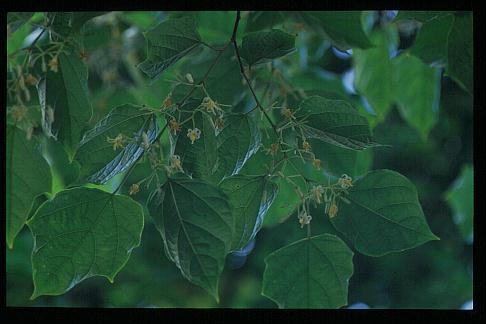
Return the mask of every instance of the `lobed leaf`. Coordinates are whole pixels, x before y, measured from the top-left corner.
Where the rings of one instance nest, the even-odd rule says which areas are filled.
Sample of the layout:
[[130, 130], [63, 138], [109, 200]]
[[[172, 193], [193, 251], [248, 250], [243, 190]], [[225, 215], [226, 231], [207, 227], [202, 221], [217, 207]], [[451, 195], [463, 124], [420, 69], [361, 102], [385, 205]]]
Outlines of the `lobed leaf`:
[[266, 267], [264, 272], [262, 294], [277, 303], [280, 308], [339, 308], [347, 304], [348, 282], [353, 273], [353, 266], [352, 259], [354, 254], [340, 238], [330, 234], [323, 234], [297, 241], [272, 253], [265, 258]]
[[193, 16], [184, 16], [180, 18], [169, 19], [161, 23], [155, 27], [145, 32], [144, 35], [147, 41], [147, 59], [138, 65], [138, 66], [144, 73], [148, 75], [150, 79], [156, 79], [163, 71], [193, 50], [195, 48], [200, 45], [201, 41], [200, 37], [197, 31], [195, 22]]
[[230, 250], [234, 229], [234, 219], [230, 205], [225, 194], [218, 188], [204, 181], [193, 179], [174, 179], [169, 178], [164, 185], [151, 195], [148, 204], [148, 208], [156, 226], [162, 237], [164, 242], [165, 251], [169, 259], [174, 262], [186, 279], [208, 291], [219, 303], [219, 278], [222, 272], [226, 256]]
[[308, 138], [314, 138], [333, 145], [349, 149], [360, 150], [379, 145], [371, 140], [371, 136], [368, 122], [365, 117], [361, 116], [348, 102], [340, 100], [334, 100], [328, 99], [318, 96], [311, 96], [302, 101], [294, 114], [298, 121], [306, 121], [302, 128], [303, 134]]
[[133, 248], [139, 246], [144, 223], [142, 207], [127, 196], [115, 195], [97, 189], [83, 188], [75, 188], [59, 192], [53, 199], [44, 203], [28, 223], [34, 238], [34, 247], [32, 255], [32, 263], [34, 286], [32, 299], [42, 295], [59, 295], [68, 291], [83, 280], [93, 276], [103, 276], [113, 282], [115, 276], [127, 262]]
[[268, 31], [261, 31], [248, 33], [243, 37], [241, 49], [241, 55], [248, 65], [253, 65], [263, 63], [268, 61], [288, 54], [295, 50], [295, 36], [278, 29], [272, 29]]
[[381, 256], [389, 253], [410, 249], [429, 241], [440, 239], [430, 231], [418, 199], [418, 195], [415, 186], [404, 176], [394, 171], [388, 170], [376, 170], [368, 173], [360, 179], [356, 181], [345, 196], [350, 204], [340, 201], [338, 205], [338, 214], [330, 220], [336, 228], [350, 239], [357, 250], [362, 253], [371, 256]]

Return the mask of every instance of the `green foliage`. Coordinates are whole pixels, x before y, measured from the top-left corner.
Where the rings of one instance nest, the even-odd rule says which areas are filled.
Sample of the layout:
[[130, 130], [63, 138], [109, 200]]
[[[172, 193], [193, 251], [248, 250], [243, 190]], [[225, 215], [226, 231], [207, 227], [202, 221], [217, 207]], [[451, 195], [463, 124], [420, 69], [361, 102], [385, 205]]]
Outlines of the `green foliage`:
[[[429, 67], [413, 56], [402, 55], [392, 59], [392, 64], [394, 73], [392, 81], [394, 98], [403, 117], [409, 124], [418, 130], [423, 139], [427, 138], [429, 131], [435, 124], [437, 120], [437, 112], [439, 103], [440, 91], [440, 69]], [[417, 96], [420, 91], [421, 95]]]
[[90, 182], [97, 184], [103, 184], [117, 174], [124, 171], [129, 167], [136, 162], [144, 150], [143, 146], [143, 132], [147, 135], [149, 142], [154, 142], [157, 131], [157, 126], [151, 112], [130, 104], [126, 104], [115, 108], [103, 119], [96, 124], [94, 128], [86, 132], [80, 142], [75, 158], [81, 165], [81, 177], [86, 178]]
[[[449, 186], [451, 170], [471, 164], [471, 145], [466, 139], [471, 129], [456, 121], [469, 119], [472, 91], [472, 14], [456, 12], [407, 12], [390, 21], [387, 12], [366, 11], [278, 12], [237, 12], [78, 12], [9, 13], [7, 48], [7, 179], [6, 242], [11, 249], [16, 236], [16, 250], [7, 253], [10, 304], [69, 305], [77, 298], [113, 307], [151, 304], [180, 307], [219, 307], [341, 308], [356, 300], [361, 291], [380, 291], [380, 284], [393, 287], [393, 274], [404, 275], [396, 265], [413, 259], [427, 267], [454, 267], [455, 291], [465, 299], [471, 290], [466, 271], [452, 261], [464, 250], [452, 239], [429, 244], [424, 243], [461, 232], [466, 237], [472, 236], [472, 167], [465, 168], [454, 186]], [[444, 229], [446, 209], [440, 209], [444, 200], [452, 207], [460, 231]], [[411, 289], [394, 299], [428, 301]], [[424, 281], [434, 272], [415, 267], [412, 274]], [[383, 283], [369, 282], [364, 274], [385, 273]], [[31, 290], [25, 277], [32, 275], [34, 288], [30, 301], [26, 301]], [[27, 253], [32, 242], [31, 263], [21, 260]], [[123, 267], [115, 286], [98, 277], [107, 277], [111, 283]], [[449, 261], [432, 261], [431, 255], [440, 255]], [[148, 224], [141, 249], [141, 243], [145, 220]], [[105, 300], [82, 297], [100, 294]], [[447, 273], [434, 277], [447, 282]], [[372, 261], [380, 266], [370, 272]]]
[[147, 59], [143, 62], [138, 67], [152, 79], [157, 78], [163, 71], [186, 55], [200, 44], [201, 40], [196, 28], [194, 19], [190, 16], [186, 16], [178, 19], [170, 19], [161, 23], [143, 34], [147, 41], [148, 54]]
[[272, 253], [265, 258], [266, 267], [263, 280], [262, 294], [275, 301], [280, 308], [338, 308], [347, 304], [347, 289], [349, 279], [353, 273], [353, 253], [342, 240], [333, 235], [323, 234], [297, 241]]
[[336, 46], [344, 50], [354, 47], [363, 48], [367, 48], [372, 46], [372, 43], [364, 31], [362, 21], [362, 11], [320, 11], [316, 12], [305, 12], [305, 15], [314, 20], [314, 24], [316, 24], [320, 27], [333, 43]]
[[447, 75], [451, 76], [456, 82], [470, 94], [473, 94], [473, 24], [472, 13], [466, 14], [456, 14], [454, 20], [449, 36], [448, 45], [448, 67], [446, 71]]
[[345, 234], [359, 252], [371, 256], [381, 256], [391, 252], [400, 251], [415, 247], [428, 241], [439, 239], [430, 230], [426, 222], [415, 187], [408, 179], [396, 172], [388, 170], [376, 170], [368, 173], [357, 181], [340, 202], [337, 216], [331, 219], [334, 226], [341, 232]]
[[139, 246], [144, 223], [141, 206], [126, 196], [113, 195], [97, 189], [81, 188], [75, 188], [60, 192], [51, 200], [43, 204], [28, 223], [34, 237], [34, 249], [32, 255], [32, 261], [34, 285], [34, 291], [31, 298], [35, 298], [41, 295], [59, 295], [64, 293], [86, 278], [94, 276], [103, 276], [112, 282], [115, 276], [126, 263], [133, 248]]
[[464, 165], [460, 174], [451, 187], [445, 194], [445, 199], [454, 212], [453, 217], [454, 217], [454, 221], [457, 225], [464, 239], [470, 242], [473, 238], [473, 233], [474, 197], [474, 173], [472, 165]]
[[6, 171], [6, 240], [9, 247], [13, 248], [14, 239], [22, 228], [30, 213], [35, 206], [34, 199], [40, 195], [51, 191], [51, 175], [49, 166], [40, 153], [36, 139], [28, 140], [26, 134], [16, 126], [8, 124], [7, 127], [7, 139], [6, 150], [7, 154]]
[[305, 137], [312, 138], [340, 147], [348, 149], [360, 150], [378, 145], [372, 141], [367, 120], [358, 113], [351, 105], [344, 101], [327, 99], [319, 96], [312, 96], [302, 101], [295, 115], [298, 122], [306, 122], [302, 127], [302, 131]]
[[357, 92], [366, 98], [376, 114], [378, 119], [382, 121], [390, 108], [394, 98], [392, 84], [393, 68], [390, 57], [390, 51], [394, 51], [398, 45], [398, 34], [397, 29], [393, 26], [389, 26], [385, 29], [378, 29], [370, 36], [375, 46], [365, 50], [357, 48], [353, 49], [353, 62], [355, 70], [355, 85]]
[[89, 100], [87, 84], [88, 72], [86, 67], [81, 60], [78, 55], [74, 53], [68, 54], [60, 53], [58, 59], [59, 71], [55, 72], [51, 71], [47, 72], [45, 78], [42, 78], [38, 86], [39, 101], [41, 106], [42, 116], [42, 128], [47, 136], [56, 138], [64, 144], [70, 156], [73, 155], [81, 137], [87, 126], [88, 122], [92, 115], [92, 108]]
[[252, 65], [264, 63], [268, 61], [291, 53], [295, 48], [295, 36], [278, 29], [274, 29], [267, 31], [262, 31], [249, 33], [244, 36], [241, 47], [241, 55], [248, 65]]
[[255, 237], [261, 226], [266, 213], [268, 209], [272, 204], [278, 191], [278, 186], [264, 175], [258, 176], [252, 176], [236, 175], [231, 177], [224, 179], [220, 185], [221, 189], [227, 194], [230, 202], [234, 209], [235, 225], [235, 234], [232, 243], [232, 249], [237, 250], [242, 249]]
[[230, 205], [225, 195], [217, 188], [203, 181], [186, 179], [168, 179], [166, 183], [158, 190], [154, 194], [148, 203], [149, 209], [156, 226], [164, 241], [164, 246], [167, 257], [176, 264], [185, 278], [207, 290], [219, 302], [219, 278], [223, 269], [225, 257], [230, 250], [230, 246], [234, 233], [235, 219]]

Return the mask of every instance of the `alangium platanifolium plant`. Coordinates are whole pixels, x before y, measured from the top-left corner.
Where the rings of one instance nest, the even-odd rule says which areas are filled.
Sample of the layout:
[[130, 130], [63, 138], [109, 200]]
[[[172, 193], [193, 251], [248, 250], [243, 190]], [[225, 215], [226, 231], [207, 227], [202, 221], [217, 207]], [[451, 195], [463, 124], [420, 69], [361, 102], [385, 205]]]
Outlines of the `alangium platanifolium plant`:
[[[353, 273], [354, 253], [375, 257], [414, 248], [438, 238], [429, 228], [414, 184], [401, 173], [386, 169], [370, 170], [372, 150], [394, 148], [373, 140], [372, 128], [383, 121], [392, 104], [397, 106], [402, 117], [425, 139], [436, 120], [442, 70], [466, 91], [472, 92], [471, 14], [451, 12], [400, 12], [396, 18], [388, 12], [367, 11], [315, 12], [234, 12], [208, 23], [204, 12], [165, 12], [149, 25], [115, 12], [83, 12], [9, 13], [7, 23], [9, 44], [7, 82], [7, 124], [6, 243], [13, 249], [16, 235], [26, 224], [34, 239], [31, 262], [34, 288], [31, 298], [65, 293], [92, 276], [104, 276], [112, 283], [143, 239], [144, 223], [159, 230], [165, 254], [185, 279], [205, 290], [219, 302], [221, 274], [229, 257], [250, 251], [263, 227], [279, 232], [279, 222], [292, 222], [302, 232], [302, 239], [284, 245], [266, 256], [261, 293], [282, 308], [339, 308], [347, 305], [348, 283]], [[323, 43], [352, 58], [355, 94], [350, 96], [335, 84], [299, 78], [299, 52], [304, 47], [314, 54]], [[114, 100], [93, 108], [94, 88], [108, 88], [116, 82], [137, 86], [131, 101]], [[406, 23], [420, 29], [413, 43], [401, 49], [397, 25]], [[312, 224], [329, 220], [337, 231], [330, 233], [313, 231]], [[11, 44], [23, 32], [22, 44]], [[152, 100], [163, 93], [162, 101]]]

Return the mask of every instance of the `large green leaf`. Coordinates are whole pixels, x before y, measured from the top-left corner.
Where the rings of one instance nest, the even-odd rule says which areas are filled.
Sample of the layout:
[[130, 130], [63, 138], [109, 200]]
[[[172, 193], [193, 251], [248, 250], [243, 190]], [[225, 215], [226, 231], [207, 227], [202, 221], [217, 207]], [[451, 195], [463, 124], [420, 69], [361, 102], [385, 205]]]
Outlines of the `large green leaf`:
[[305, 12], [302, 14], [306, 16], [306, 22], [314, 26], [318, 25], [330, 39], [334, 45], [344, 50], [352, 47], [365, 48], [371, 47], [373, 46], [363, 28], [362, 19], [362, 11], [317, 11], [313, 12]]
[[406, 54], [397, 57], [392, 60], [393, 68], [393, 97], [398, 105], [399, 110], [404, 119], [413, 127], [418, 130], [423, 139], [427, 138], [429, 131], [435, 124], [437, 120], [437, 111], [439, 106], [440, 92], [441, 69], [430, 67], [417, 58]]
[[449, 33], [454, 20], [454, 15], [448, 14], [433, 18], [424, 23], [420, 29], [410, 50], [410, 54], [414, 55], [422, 59], [427, 64], [443, 65], [447, 64], [448, 42]]
[[318, 96], [311, 96], [301, 102], [295, 114], [297, 121], [305, 121], [305, 125], [302, 126], [304, 135], [308, 138], [315, 138], [327, 143], [349, 149], [360, 150], [379, 145], [372, 141], [368, 123], [365, 117], [361, 116], [348, 102], [341, 100], [334, 100], [328, 99]]
[[195, 22], [193, 16], [184, 16], [180, 18], [169, 19], [161, 23], [155, 27], [145, 32], [144, 35], [147, 41], [147, 56], [146, 60], [137, 66], [152, 79], [157, 78], [163, 71], [176, 62], [195, 48], [202, 42], [197, 31]]
[[375, 30], [371, 36], [372, 41], [375, 43], [375, 47], [363, 50], [358, 48], [353, 49], [353, 60], [355, 75], [355, 79], [354, 84], [357, 92], [365, 97], [375, 112], [379, 121], [383, 120], [391, 106], [393, 98], [392, 87], [392, 65], [390, 59], [390, 51], [395, 51], [398, 44], [398, 31], [394, 25], [390, 25], [389, 27]]
[[232, 250], [239, 250], [244, 248], [256, 235], [261, 227], [266, 214], [277, 194], [278, 188], [276, 184], [268, 179], [265, 175], [255, 176], [236, 175], [225, 179], [221, 182], [220, 187], [227, 195], [231, 204], [234, 208], [235, 226], [235, 232], [232, 244]]
[[230, 249], [234, 230], [234, 220], [231, 207], [226, 196], [220, 189], [201, 180], [183, 179], [168, 179], [166, 183], [152, 195], [148, 203], [148, 207], [155, 224], [163, 239], [166, 253], [169, 259], [175, 263], [185, 278], [209, 292], [219, 303], [219, 278], [224, 266], [225, 258]]
[[262, 294], [277, 303], [280, 308], [338, 308], [347, 305], [348, 283], [353, 273], [353, 253], [342, 240], [332, 234], [324, 234], [300, 240], [284, 247], [272, 253], [265, 258], [266, 267], [264, 272]]
[[218, 134], [217, 138], [218, 166], [216, 173], [217, 178], [221, 179], [226, 176], [231, 176], [239, 173], [241, 169], [249, 158], [256, 153], [259, 147], [261, 137], [255, 114], [228, 114], [225, 120], [225, 126]]
[[253, 65], [267, 62], [271, 60], [288, 54], [295, 49], [295, 35], [290, 34], [278, 29], [273, 29], [268, 31], [261, 31], [249, 33], [243, 37], [241, 49], [241, 55], [249, 65]]
[[[81, 176], [90, 182], [102, 185], [117, 174], [122, 172], [132, 165], [140, 156], [144, 151], [142, 144], [142, 132], [146, 133], [150, 143], [154, 141], [157, 135], [158, 127], [155, 119], [152, 113], [137, 106], [126, 104], [115, 108], [103, 119], [98, 122], [94, 128], [85, 133], [79, 145], [75, 158], [81, 165]], [[116, 138], [119, 134], [128, 139], [124, 143], [124, 147], [114, 150], [114, 145], [107, 140]]]
[[448, 75], [470, 94], [473, 94], [473, 22], [472, 13], [464, 14], [456, 14], [454, 20], [449, 36], [448, 45], [448, 66], [446, 70], [446, 75]]
[[[177, 135], [170, 133], [171, 152], [176, 155], [179, 155], [182, 166], [186, 173], [195, 178], [203, 178], [207, 179], [211, 178], [217, 168], [217, 147], [215, 130], [211, 119], [205, 114], [201, 112], [197, 112], [194, 116], [194, 124], [201, 132], [200, 137], [193, 144], [187, 135], [188, 128], [193, 128], [192, 123], [188, 122]], [[200, 102], [196, 100], [190, 102], [182, 107], [182, 109], [191, 110], [195, 109]], [[188, 114], [182, 114], [180, 119], [183, 120], [187, 118]]]
[[445, 199], [453, 211], [454, 222], [456, 223], [464, 239], [471, 242], [473, 238], [473, 227], [474, 205], [474, 173], [472, 165], [465, 165], [462, 169], [460, 174], [445, 194]]
[[33, 206], [34, 201], [36, 197], [46, 192], [50, 192], [52, 183], [51, 174], [49, 166], [42, 156], [40, 151], [37, 147], [38, 143], [34, 136], [31, 140], [27, 140], [26, 133], [17, 127], [9, 124], [7, 127], [6, 152], [6, 240], [9, 247], [12, 248], [16, 236], [22, 228]]
[[391, 252], [401, 251], [415, 247], [431, 240], [440, 239], [430, 231], [420, 204], [415, 186], [404, 176], [394, 171], [386, 170], [376, 170], [368, 173], [362, 178], [356, 181], [345, 197], [350, 203], [339, 201], [337, 215], [330, 219], [334, 226], [351, 240], [358, 251], [364, 254], [372, 256], [381, 256]]
[[[68, 55], [63, 53], [58, 56], [59, 72], [48, 71], [44, 79], [43, 77], [38, 85], [39, 100], [41, 107], [43, 120], [42, 125], [44, 132], [49, 136], [54, 136], [64, 144], [69, 155], [73, 155], [81, 137], [92, 115], [92, 109], [88, 95], [88, 73], [87, 68], [76, 53], [72, 53]], [[48, 108], [54, 111], [53, 122], [49, 117]]]
[[98, 189], [82, 188], [75, 188], [61, 191], [51, 200], [44, 203], [27, 223], [34, 237], [34, 247], [32, 255], [32, 264], [34, 284], [34, 291], [31, 298], [35, 298], [41, 295], [59, 295], [68, 291], [84, 279], [94, 276], [103, 276], [113, 282], [115, 276], [127, 262], [133, 248], [139, 246], [144, 223], [142, 207], [127, 196], [114, 195]]

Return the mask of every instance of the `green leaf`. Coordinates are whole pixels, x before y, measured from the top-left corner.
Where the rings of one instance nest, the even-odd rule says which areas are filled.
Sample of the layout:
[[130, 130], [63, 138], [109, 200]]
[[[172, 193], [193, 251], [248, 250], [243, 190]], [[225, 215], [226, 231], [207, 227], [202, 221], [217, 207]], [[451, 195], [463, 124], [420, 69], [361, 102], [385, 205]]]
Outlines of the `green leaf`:
[[328, 99], [318, 96], [311, 96], [301, 102], [295, 113], [296, 120], [306, 122], [302, 127], [302, 131], [307, 138], [315, 138], [327, 143], [344, 148], [358, 150], [360, 150], [379, 145], [379, 144], [372, 142], [368, 123], [365, 117], [361, 116], [348, 102], [340, 100], [334, 100]]
[[446, 74], [456, 81], [462, 88], [466, 90], [469, 94], [473, 94], [473, 24], [472, 13], [462, 15], [456, 14], [449, 36], [448, 47], [448, 66], [446, 70]]
[[376, 47], [363, 50], [357, 48], [353, 49], [353, 60], [355, 75], [355, 79], [354, 84], [357, 92], [365, 97], [375, 112], [379, 121], [383, 120], [391, 106], [393, 98], [392, 79], [392, 64], [390, 60], [390, 51], [394, 51], [397, 47], [398, 43], [398, 31], [394, 25], [390, 25], [387, 29], [378, 29], [370, 36]]
[[260, 229], [266, 214], [277, 194], [278, 188], [276, 184], [268, 179], [265, 175], [255, 176], [236, 175], [225, 179], [221, 182], [220, 187], [227, 195], [231, 204], [234, 208], [235, 226], [235, 232], [231, 249], [234, 250], [241, 250], [254, 238]]
[[[115, 108], [103, 119], [98, 122], [93, 128], [85, 133], [79, 145], [75, 158], [81, 165], [81, 177], [87, 178], [87, 181], [97, 184], [103, 184], [116, 175], [124, 171], [132, 165], [144, 153], [142, 133], [145, 132], [150, 143], [154, 141], [157, 135], [158, 127], [152, 112], [130, 104], [126, 104]], [[114, 149], [114, 144], [109, 142], [121, 134], [126, 139], [123, 143], [124, 147]]]
[[435, 124], [437, 120], [437, 114], [440, 97], [440, 88], [441, 72], [439, 68], [429, 67], [419, 59], [405, 54], [397, 57], [392, 60], [393, 68], [393, 91], [395, 100], [398, 105], [399, 110], [404, 119], [413, 127], [419, 131], [422, 139], [426, 139], [430, 130]]
[[224, 128], [218, 133], [217, 138], [218, 165], [216, 173], [218, 179], [228, 176], [238, 174], [248, 159], [258, 151], [261, 139], [261, 137], [256, 118], [256, 114], [228, 114], [224, 120], [225, 124]]
[[14, 239], [23, 227], [26, 220], [34, 204], [34, 200], [43, 193], [51, 191], [52, 179], [49, 166], [42, 156], [40, 151], [37, 147], [38, 143], [34, 136], [31, 140], [27, 140], [25, 132], [13, 125], [7, 124], [6, 157], [6, 241], [10, 249], [13, 248]]
[[234, 220], [231, 208], [226, 196], [220, 189], [201, 180], [183, 179], [170, 179], [152, 195], [148, 203], [148, 208], [158, 230], [163, 238], [165, 251], [169, 259], [174, 262], [186, 279], [208, 291], [219, 303], [219, 278], [224, 267], [225, 257], [230, 250], [234, 229]]
[[264, 272], [262, 294], [277, 303], [280, 308], [338, 308], [347, 305], [348, 285], [349, 280], [353, 273], [353, 253], [342, 240], [332, 234], [324, 234], [300, 240], [284, 247], [272, 253], [265, 258], [266, 267]]
[[[172, 131], [170, 134], [171, 152], [175, 155], [179, 155], [182, 166], [186, 173], [196, 178], [210, 179], [218, 167], [217, 162], [217, 147], [215, 130], [211, 118], [201, 112], [197, 112], [194, 116], [194, 124], [201, 132], [200, 137], [193, 144], [187, 135], [187, 131], [194, 128], [191, 122], [184, 125], [188, 128], [183, 128], [176, 136]], [[199, 100], [191, 100], [181, 108], [192, 111], [199, 106]], [[189, 113], [182, 115], [179, 121], [184, 120], [191, 114]]]
[[34, 291], [31, 299], [44, 295], [59, 295], [68, 291], [83, 280], [93, 276], [104, 276], [112, 283], [115, 276], [127, 262], [133, 248], [139, 246], [144, 224], [142, 207], [128, 197], [120, 195], [114, 195], [98, 189], [82, 188], [75, 188], [59, 192], [53, 199], [43, 204], [28, 223], [34, 238], [34, 247], [32, 255], [32, 263], [34, 286]]
[[273, 29], [268, 31], [261, 31], [249, 33], [243, 37], [241, 49], [241, 55], [248, 65], [253, 65], [267, 62], [270, 60], [284, 56], [295, 50], [295, 35], [290, 34], [278, 29]]
[[364, 31], [362, 23], [362, 11], [316, 11], [314, 12], [304, 12], [303, 14], [307, 16], [309, 20], [313, 20], [312, 25], [318, 24], [322, 28], [324, 32], [330, 39], [334, 45], [343, 50], [356, 47], [361, 48], [368, 48], [373, 46], [373, 45]]
[[198, 46], [201, 42], [200, 36], [197, 32], [195, 22], [193, 16], [186, 16], [176, 19], [169, 19], [161, 23], [155, 27], [145, 32], [144, 35], [147, 41], [147, 56], [146, 60], [137, 66], [152, 79], [156, 78], [166, 69]]
[[359, 252], [371, 256], [378, 256], [413, 248], [426, 242], [440, 239], [430, 231], [418, 199], [418, 195], [415, 186], [404, 176], [394, 171], [386, 170], [375, 170], [368, 173], [362, 178], [356, 181], [344, 196], [350, 203], [338, 199], [338, 214], [330, 220], [334, 226], [348, 238]]
[[454, 20], [453, 15], [448, 14], [433, 18], [424, 23], [420, 29], [410, 50], [410, 54], [414, 55], [418, 57], [428, 64], [433, 64], [437, 66], [443, 66], [447, 64], [448, 42], [449, 33]]
[[473, 166], [468, 164], [463, 167], [459, 175], [445, 194], [445, 199], [453, 211], [454, 222], [456, 223], [464, 239], [470, 242], [473, 240], [473, 227], [474, 205], [474, 175]]
[[[38, 85], [38, 91], [42, 114], [42, 128], [47, 136], [54, 137], [61, 141], [65, 146], [67, 151], [70, 156], [74, 155], [75, 150], [92, 114], [92, 109], [88, 95], [88, 73], [87, 68], [77, 54], [73, 53], [67, 55], [63, 53], [58, 56], [59, 70], [57, 73], [49, 71], [44, 78], [42, 78]], [[53, 109], [53, 120], [48, 116], [52, 115], [47, 111]]]
[[8, 12], [7, 15], [7, 25], [8, 37], [12, 34], [24, 24], [29, 21], [34, 14], [36, 12]]

